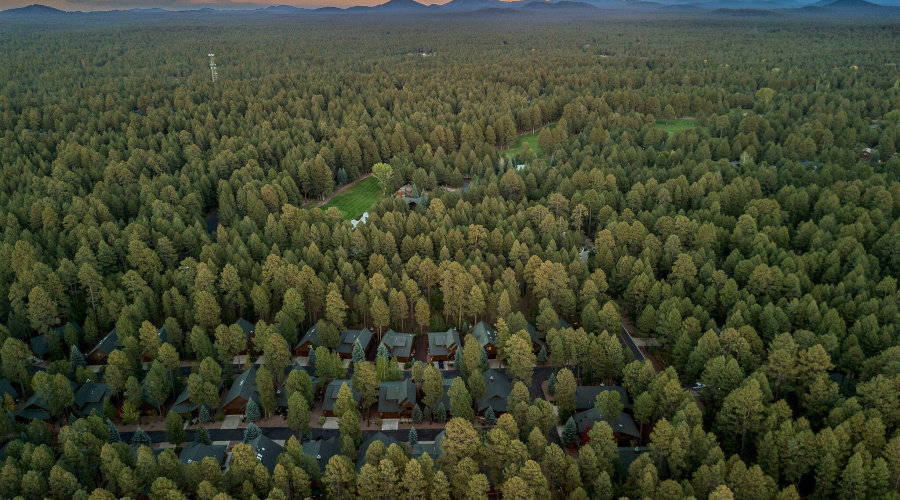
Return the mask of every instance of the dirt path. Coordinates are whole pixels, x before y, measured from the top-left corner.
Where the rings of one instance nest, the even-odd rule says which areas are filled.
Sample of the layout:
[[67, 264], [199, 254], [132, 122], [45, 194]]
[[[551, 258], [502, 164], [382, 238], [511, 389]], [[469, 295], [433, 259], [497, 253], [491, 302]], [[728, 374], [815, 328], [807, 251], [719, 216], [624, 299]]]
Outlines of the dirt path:
[[340, 187], [325, 198], [316, 204], [315, 207], [320, 207], [327, 203], [335, 196], [339, 194], [349, 187], [351, 187], [372, 175], [371, 173], [367, 173], [352, 182]]

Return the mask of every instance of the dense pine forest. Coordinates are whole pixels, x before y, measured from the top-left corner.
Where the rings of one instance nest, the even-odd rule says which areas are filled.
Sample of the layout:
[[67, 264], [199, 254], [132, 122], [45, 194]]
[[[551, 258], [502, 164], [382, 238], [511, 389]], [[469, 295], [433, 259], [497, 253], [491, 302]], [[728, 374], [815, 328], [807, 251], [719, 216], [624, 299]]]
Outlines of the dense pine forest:
[[[298, 17], [181, 14], [134, 20], [0, 21], [0, 393], [0, 498], [302, 499], [724, 499], [897, 498], [900, 494], [900, 100], [900, 30], [896, 24], [705, 19], [654, 19], [471, 13], [445, 16]], [[342, 209], [338, 196], [370, 181], [375, 188], [365, 218]]]

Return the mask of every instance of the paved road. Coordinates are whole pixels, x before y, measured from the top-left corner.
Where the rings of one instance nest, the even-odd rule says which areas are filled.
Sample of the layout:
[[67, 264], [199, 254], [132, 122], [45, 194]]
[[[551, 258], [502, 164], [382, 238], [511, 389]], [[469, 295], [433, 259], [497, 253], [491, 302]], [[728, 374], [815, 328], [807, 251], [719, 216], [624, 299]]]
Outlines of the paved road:
[[[242, 441], [244, 434], [244, 429], [208, 429], [212, 441]], [[293, 436], [300, 436], [288, 427], [280, 427], [276, 428], [261, 428], [263, 434], [273, 440], [286, 440]], [[401, 429], [396, 431], [389, 431], [367, 430], [362, 431], [362, 436], [364, 441], [376, 433], [381, 432], [402, 442], [407, 442], [409, 429]], [[420, 441], [432, 441], [443, 429], [416, 429]], [[335, 429], [323, 429], [317, 428], [312, 430], [313, 439], [334, 437], [339, 436], [339, 431]], [[166, 436], [165, 431], [148, 431], [147, 433], [154, 443], [166, 442]], [[196, 431], [189, 429], [186, 433], [186, 442], [191, 442], [195, 439]], [[119, 435], [126, 442], [131, 442], [134, 432], [124, 432]]]

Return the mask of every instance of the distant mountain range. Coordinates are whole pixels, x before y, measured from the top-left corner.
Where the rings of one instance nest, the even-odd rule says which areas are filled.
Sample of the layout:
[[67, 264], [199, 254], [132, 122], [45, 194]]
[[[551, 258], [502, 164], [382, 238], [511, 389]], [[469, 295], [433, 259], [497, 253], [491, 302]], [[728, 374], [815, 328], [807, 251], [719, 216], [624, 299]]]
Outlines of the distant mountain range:
[[[529, 11], [586, 13], [603, 10], [670, 13], [691, 13], [697, 15], [739, 17], [834, 18], [845, 19], [900, 20], [900, 7], [895, 0], [878, 0], [874, 3], [866, 0], [640, 0], [522, 0], [512, 1], [490, 0], [452, 0], [442, 5], [428, 5], [412, 0], [390, 0], [374, 7], [358, 6], [343, 9], [334, 7], [310, 8], [282, 5], [239, 11], [263, 15], [276, 14], [280, 16], [340, 13], [443, 13], [514, 9]], [[183, 13], [207, 14], [234, 13], [233, 9], [217, 9], [207, 8], [184, 11], [171, 11], [158, 8], [135, 9], [84, 13], [65, 11], [42, 5], [37, 4], [24, 7], [0, 11], [0, 18], [43, 18], [90, 14], [99, 15], [113, 13], [143, 15], [173, 15]]]

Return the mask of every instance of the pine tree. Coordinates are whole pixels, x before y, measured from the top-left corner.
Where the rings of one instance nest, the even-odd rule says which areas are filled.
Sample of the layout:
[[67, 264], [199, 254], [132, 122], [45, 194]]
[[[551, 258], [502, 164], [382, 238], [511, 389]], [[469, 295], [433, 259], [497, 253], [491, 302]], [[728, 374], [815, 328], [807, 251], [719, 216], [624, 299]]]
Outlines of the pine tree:
[[195, 442], [206, 445], [212, 445], [211, 438], [208, 431], [203, 425], [198, 427], [197, 432], [195, 438]]
[[307, 364], [310, 366], [315, 366], [316, 362], [316, 354], [315, 349], [310, 349]]
[[257, 403], [252, 399], [249, 399], [245, 409], [245, 418], [250, 422], [254, 423], [259, 421], [261, 417], [260, 409]]
[[577, 427], [573, 418], [570, 416], [565, 425], [562, 435], [562, 441], [565, 446], [573, 446], [577, 443], [578, 437]]
[[71, 345], [70, 354], [69, 358], [73, 369], [82, 368], [86, 367], [86, 362], [82, 353], [75, 345]]
[[422, 422], [423, 418], [423, 413], [419, 406], [415, 404], [411, 417], [413, 422], [417, 424]]
[[244, 434], [243, 442], [248, 443], [253, 440], [257, 438], [261, 435], [261, 431], [258, 426], [251, 422], [245, 429]]
[[548, 356], [546, 348], [546, 346], [541, 346], [541, 348], [537, 356], [537, 363], [541, 365], [542, 365], [546, 364], [548, 360]]
[[131, 445], [136, 446], [144, 445], [149, 446], [152, 444], [152, 441], [148, 434], [139, 427], [138, 427], [134, 434], [132, 438]]
[[434, 417], [437, 422], [445, 422], [447, 415], [447, 411], [442, 401], [440, 403], [434, 413]]
[[106, 421], [109, 434], [109, 442], [114, 443], [121, 442], [121, 437], [116, 427], [110, 419], [107, 419]]
[[418, 434], [415, 428], [411, 426], [408, 436], [408, 442], [410, 446], [415, 446], [418, 442]]
[[176, 446], [181, 444], [185, 439], [184, 422], [179, 414], [170, 410], [166, 418], [166, 437], [168, 442]]
[[557, 381], [555, 372], [551, 372], [551, 373], [548, 379], [548, 386], [547, 388], [550, 395], [555, 395], [556, 389], [556, 385]]
[[386, 360], [390, 360], [390, 355], [385, 344], [384, 345], [383, 343], [378, 345], [377, 352], [377, 356], [375, 357], [382, 357]]
[[484, 418], [485, 422], [489, 425], [494, 425], [497, 423], [497, 419], [493, 409], [489, 406], [484, 414]]
[[209, 407], [205, 405], [201, 405], [199, 410], [199, 414], [198, 418], [200, 423], [207, 423], [211, 421], [211, 417]]
[[352, 354], [352, 361], [355, 365], [364, 361], [364, 352], [360, 343], [358, 341], [354, 343]]

